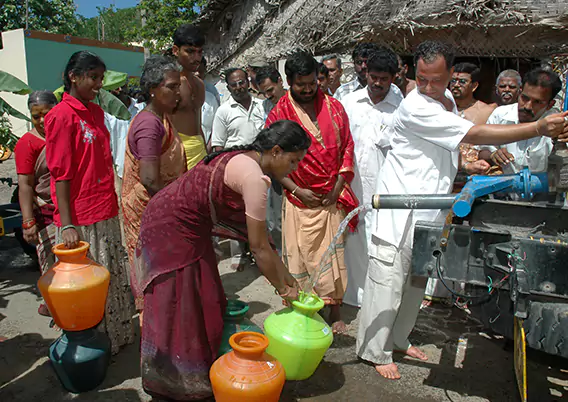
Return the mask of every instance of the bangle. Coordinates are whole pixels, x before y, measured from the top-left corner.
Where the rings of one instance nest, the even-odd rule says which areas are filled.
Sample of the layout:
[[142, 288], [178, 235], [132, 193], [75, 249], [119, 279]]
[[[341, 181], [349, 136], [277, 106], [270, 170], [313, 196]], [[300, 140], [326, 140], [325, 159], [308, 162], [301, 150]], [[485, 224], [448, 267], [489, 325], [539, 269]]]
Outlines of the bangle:
[[300, 187], [297, 185], [291, 193], [293, 195], [295, 195], [296, 190]]
[[32, 219], [28, 219], [24, 221], [23, 220], [22, 227], [24, 229], [29, 229], [36, 225], [36, 221], [35, 218], [30, 218]]
[[70, 224], [72, 225], [67, 225], [61, 228], [61, 232], [65, 231], [65, 230], [73, 228], [74, 229], [76, 229], [74, 225]]
[[291, 292], [291, 288], [287, 285], [285, 286], [286, 290], [284, 293], [280, 293], [275, 287], [275, 293], [281, 297], [284, 298], [288, 296]]

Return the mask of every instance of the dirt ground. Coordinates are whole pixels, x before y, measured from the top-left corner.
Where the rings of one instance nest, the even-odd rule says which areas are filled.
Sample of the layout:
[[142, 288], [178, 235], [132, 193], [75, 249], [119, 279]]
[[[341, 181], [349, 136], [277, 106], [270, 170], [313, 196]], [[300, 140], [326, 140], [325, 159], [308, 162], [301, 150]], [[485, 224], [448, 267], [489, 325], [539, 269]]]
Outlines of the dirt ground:
[[[439, 307], [423, 309], [411, 338], [414, 343], [422, 346], [429, 358], [427, 363], [397, 356], [403, 378], [398, 381], [388, 381], [379, 377], [371, 366], [359, 360], [355, 353], [358, 313], [357, 309], [346, 306], [342, 310], [349, 327], [348, 333], [337, 337], [314, 375], [309, 380], [286, 383], [281, 401], [398, 401], [419, 402], [435, 401], [468, 402], [491, 401], [519, 401], [513, 368], [513, 354], [511, 345], [502, 338], [486, 333], [478, 322], [457, 308]], [[48, 327], [48, 318], [37, 316], [38, 294], [36, 287], [39, 271], [30, 258], [23, 254], [15, 238], [10, 235], [0, 239], [0, 355], [0, 401], [30, 402], [39, 401], [151, 401], [141, 388], [137, 342], [127, 347], [114, 357], [105, 381], [97, 390], [75, 396], [65, 391], [50, 366], [47, 354], [50, 343], [59, 336], [58, 332]], [[281, 308], [280, 300], [255, 268], [241, 272], [231, 271], [226, 260], [219, 265], [222, 278], [228, 298], [238, 298], [250, 304], [250, 318], [259, 326], [269, 314]], [[529, 401], [553, 401], [568, 400], [568, 366], [565, 360], [530, 351], [528, 362]], [[15, 177], [13, 159], [0, 164], [0, 177]], [[3, 183], [0, 187], [0, 202], [7, 202], [13, 190]], [[459, 340], [465, 347], [458, 350]]]

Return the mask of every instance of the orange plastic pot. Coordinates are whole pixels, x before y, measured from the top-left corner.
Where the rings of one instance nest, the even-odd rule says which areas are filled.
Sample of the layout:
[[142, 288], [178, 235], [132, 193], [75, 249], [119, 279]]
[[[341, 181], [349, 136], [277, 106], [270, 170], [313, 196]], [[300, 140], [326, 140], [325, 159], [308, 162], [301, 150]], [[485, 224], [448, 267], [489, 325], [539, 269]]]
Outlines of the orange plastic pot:
[[103, 319], [110, 280], [110, 273], [106, 268], [89, 259], [87, 255], [90, 245], [86, 242], [80, 242], [79, 248], [67, 249], [62, 243], [53, 247], [53, 252], [59, 260], [38, 280], [38, 287], [57, 326], [64, 330], [71, 331], [81, 331], [95, 326]]
[[210, 378], [216, 402], [278, 402], [286, 378], [284, 370], [281, 364], [265, 351], [269, 344], [268, 338], [262, 334], [254, 332], [241, 332], [232, 335], [229, 341], [233, 350], [215, 361], [210, 370]]

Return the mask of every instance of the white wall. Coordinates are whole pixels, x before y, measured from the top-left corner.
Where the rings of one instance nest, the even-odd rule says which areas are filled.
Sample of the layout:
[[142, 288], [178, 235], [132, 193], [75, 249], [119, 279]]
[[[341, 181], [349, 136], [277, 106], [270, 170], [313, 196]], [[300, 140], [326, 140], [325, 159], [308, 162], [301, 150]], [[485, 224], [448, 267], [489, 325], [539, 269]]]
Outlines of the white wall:
[[[28, 83], [26, 59], [24, 33], [22, 28], [17, 30], [2, 32], [2, 39], [3, 47], [0, 51], [0, 69], [15, 76], [27, 84]], [[5, 92], [0, 92], [0, 96], [13, 107], [22, 113], [28, 115], [27, 105], [28, 95], [17, 95]], [[27, 132], [31, 125], [28, 127], [28, 122], [9, 116], [12, 125], [14, 134], [20, 137]]]

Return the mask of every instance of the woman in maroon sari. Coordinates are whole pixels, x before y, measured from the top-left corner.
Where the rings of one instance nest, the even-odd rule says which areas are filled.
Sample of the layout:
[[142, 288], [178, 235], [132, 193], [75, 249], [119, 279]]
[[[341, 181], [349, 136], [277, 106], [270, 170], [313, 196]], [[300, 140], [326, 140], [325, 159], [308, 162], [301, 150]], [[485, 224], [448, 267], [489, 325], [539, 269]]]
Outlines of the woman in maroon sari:
[[211, 236], [220, 236], [248, 242], [261, 272], [284, 299], [297, 299], [298, 285], [270, 245], [265, 223], [267, 192], [270, 182], [268, 175], [279, 180], [295, 170], [312, 142], [298, 123], [283, 120], [260, 132], [253, 144], [211, 154], [190, 171], [162, 190], [151, 199], [142, 217], [138, 246], [136, 251], [132, 287], [136, 299], [143, 295], [144, 305], [144, 318], [142, 328], [141, 360], [142, 380], [145, 391], [154, 396], [182, 401], [201, 399], [212, 395], [208, 374], [211, 364], [216, 359], [223, 328], [223, 316], [226, 300], [218, 269]]

